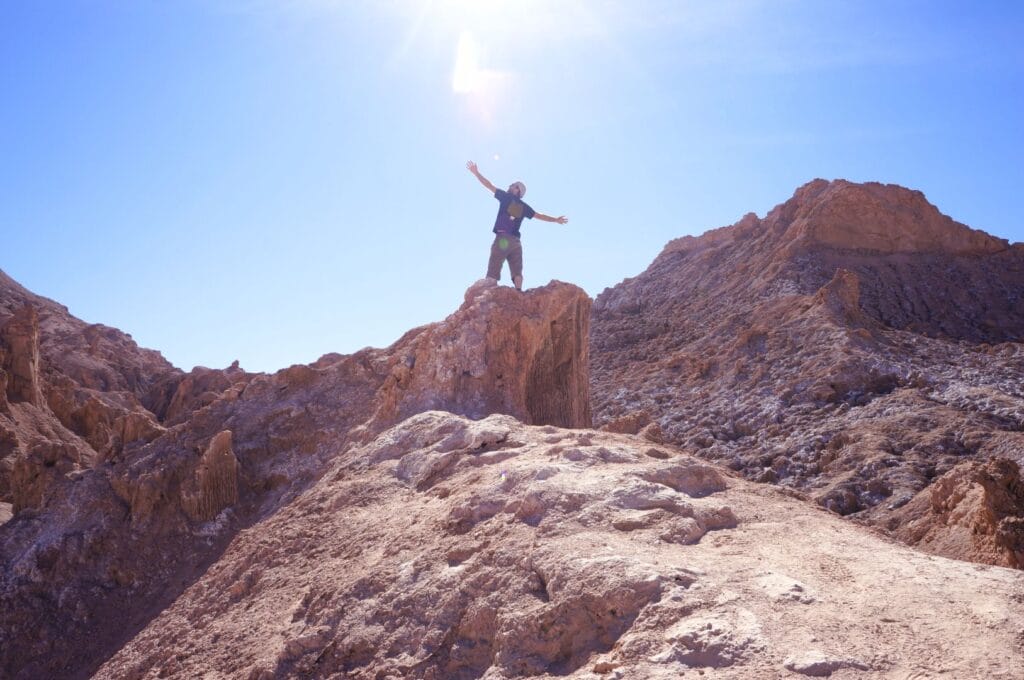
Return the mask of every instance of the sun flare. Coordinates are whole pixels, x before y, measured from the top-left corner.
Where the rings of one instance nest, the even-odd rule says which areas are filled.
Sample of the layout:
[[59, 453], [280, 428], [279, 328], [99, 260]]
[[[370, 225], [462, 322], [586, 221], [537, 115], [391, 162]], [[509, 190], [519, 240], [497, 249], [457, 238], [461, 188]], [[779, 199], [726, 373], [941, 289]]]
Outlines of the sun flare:
[[456, 51], [456, 56], [452, 79], [452, 87], [455, 92], [461, 94], [467, 94], [481, 91], [486, 83], [486, 72], [481, 68], [480, 59], [480, 46], [471, 33], [465, 31], [460, 35]]

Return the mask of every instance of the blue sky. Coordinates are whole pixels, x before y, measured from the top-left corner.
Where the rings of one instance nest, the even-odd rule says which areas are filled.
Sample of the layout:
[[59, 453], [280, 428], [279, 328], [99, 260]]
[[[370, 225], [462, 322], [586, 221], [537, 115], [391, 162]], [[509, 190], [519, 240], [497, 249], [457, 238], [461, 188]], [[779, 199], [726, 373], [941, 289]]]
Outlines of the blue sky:
[[1024, 241], [1019, 205], [1024, 178], [1024, 4], [1013, 2], [778, 0], [663, 1], [499, 0], [121, 0], [0, 2], [0, 268], [37, 293], [56, 299], [83, 320], [117, 326], [184, 369], [240, 362], [248, 370], [274, 370], [326, 354], [387, 345], [414, 326], [441, 319], [457, 307], [467, 286], [484, 274], [496, 204], [464, 168], [471, 158], [498, 187], [522, 179], [534, 209], [571, 218], [566, 227], [534, 220], [523, 227], [527, 287], [556, 279], [578, 283], [592, 295], [642, 271], [670, 239], [732, 223], [749, 210], [761, 215], [814, 177], [891, 182], [922, 190], [946, 215], [1012, 241]]

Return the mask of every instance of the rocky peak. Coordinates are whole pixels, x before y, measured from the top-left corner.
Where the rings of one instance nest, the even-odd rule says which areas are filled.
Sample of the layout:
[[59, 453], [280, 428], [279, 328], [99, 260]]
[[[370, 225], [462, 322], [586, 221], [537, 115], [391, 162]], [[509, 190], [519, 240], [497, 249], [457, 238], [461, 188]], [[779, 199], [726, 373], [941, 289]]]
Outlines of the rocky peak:
[[966, 226], [943, 214], [927, 200], [922, 192], [896, 185], [873, 182], [855, 183], [844, 180], [829, 181], [817, 179], [799, 188], [791, 199], [767, 214], [764, 222], [773, 227], [784, 227], [783, 237], [787, 240], [845, 250], [871, 251], [881, 253], [929, 253], [955, 255], [986, 255], [1006, 250], [1009, 245], [1006, 241]]
[[748, 214], [734, 225], [671, 241], [645, 272], [603, 292], [595, 301], [592, 338], [592, 388], [596, 424], [614, 429], [644, 413], [665, 440], [696, 450], [759, 481], [782, 483], [808, 491], [827, 508], [881, 523], [964, 458], [1007, 455], [1021, 464], [1024, 349], [1024, 248], [971, 229], [942, 214], [919, 192], [892, 185], [815, 180], [761, 218]]
[[663, 250], [661, 257], [681, 251], [699, 251], [716, 247], [728, 247], [747, 242], [756, 242], [747, 255], [752, 259], [786, 259], [806, 250], [825, 249], [876, 254], [925, 254], [955, 256], [984, 256], [1002, 252], [1012, 248], [1007, 241], [969, 227], [942, 213], [919, 191], [892, 184], [874, 182], [856, 183], [841, 179], [833, 180], [816, 179], [798, 188], [790, 199], [772, 209], [763, 219], [749, 212], [733, 225], [711, 230], [699, 236], [686, 236], [670, 241]]

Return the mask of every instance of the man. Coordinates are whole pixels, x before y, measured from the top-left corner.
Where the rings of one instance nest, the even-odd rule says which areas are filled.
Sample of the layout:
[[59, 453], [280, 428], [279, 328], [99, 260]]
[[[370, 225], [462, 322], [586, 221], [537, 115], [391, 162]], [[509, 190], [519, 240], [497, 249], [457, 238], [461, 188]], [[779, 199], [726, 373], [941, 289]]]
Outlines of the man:
[[499, 202], [499, 207], [493, 231], [496, 236], [491, 248], [486, 277], [498, 281], [504, 262], [508, 261], [513, 283], [518, 290], [522, 290], [522, 250], [520, 240], [520, 226], [524, 218], [535, 218], [564, 225], [569, 221], [565, 216], [553, 217], [537, 212], [522, 200], [526, 189], [525, 185], [519, 181], [512, 183], [507, 191], [498, 189], [478, 171], [477, 165], [472, 161], [468, 161], [467, 167], [483, 186], [490, 191]]

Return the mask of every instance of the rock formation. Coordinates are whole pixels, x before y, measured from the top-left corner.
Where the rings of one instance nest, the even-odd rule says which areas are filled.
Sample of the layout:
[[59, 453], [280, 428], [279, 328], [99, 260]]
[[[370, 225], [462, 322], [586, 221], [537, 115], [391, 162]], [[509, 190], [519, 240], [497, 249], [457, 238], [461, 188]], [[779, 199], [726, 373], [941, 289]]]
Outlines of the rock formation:
[[[484, 280], [471, 286], [460, 309], [442, 321], [411, 330], [388, 348], [329, 355], [267, 375], [199, 367], [185, 374], [116, 329], [87, 324], [0, 274], [0, 566], [0, 676], [13, 678], [310, 677], [383, 678], [740, 678], [797, 676], [1011, 678], [1024, 663], [1019, 626], [1024, 606], [1022, 572], [926, 555], [807, 502], [870, 520], [928, 551], [1008, 565], [1020, 560], [1018, 459], [1023, 428], [1019, 294], [1020, 250], [942, 217], [917, 194], [889, 186], [815, 182], [766, 217], [670, 244], [648, 271], [601, 296], [591, 328], [591, 302], [580, 288], [557, 282], [522, 293]], [[938, 266], [949, 282], [922, 279]], [[742, 476], [801, 489], [757, 485]], [[948, 299], [971, 303], [947, 313]]]
[[40, 366], [38, 317], [34, 307], [27, 303], [11, 316], [0, 329], [0, 368], [5, 374], [6, 398], [8, 402], [24, 402], [40, 408], [43, 404], [43, 395], [40, 383], [39, 370]]
[[1019, 466], [1014, 462], [1000, 457], [985, 461], [967, 461], [959, 464], [919, 494], [890, 518], [889, 523], [895, 534], [909, 544], [932, 553], [956, 556], [973, 561], [1021, 569], [1024, 565], [1024, 483], [1021, 479]]
[[747, 483], [671, 447], [657, 449], [634, 436], [526, 425], [501, 414], [474, 421], [444, 412], [424, 412], [337, 456], [319, 479], [280, 511], [239, 534], [215, 564], [98, 669], [95, 678], [221, 677], [266, 678], [316, 677], [445, 679], [478, 678], [770, 678], [812, 676], [867, 678], [947, 676], [961, 678], [1012, 677], [1024, 660], [1017, 623], [1024, 612], [1024, 582], [1019, 573], [931, 557], [880, 539], [866, 530], [768, 487]]
[[581, 289], [556, 282], [523, 294], [484, 278], [468, 289], [464, 305], [438, 328], [423, 332], [413, 331], [388, 352], [390, 368], [376, 400], [379, 406], [374, 420], [389, 425], [426, 410], [441, 409], [478, 418], [491, 413], [507, 413], [528, 424], [549, 424], [567, 427], [588, 427], [591, 423], [589, 387], [589, 322], [591, 301]]
[[192, 477], [182, 488], [181, 504], [189, 518], [197, 522], [206, 522], [214, 519], [224, 510], [237, 503], [239, 497], [238, 486], [238, 461], [231, 447], [232, 434], [230, 430], [225, 430], [214, 436], [200, 459]]
[[1024, 244], [1012, 245], [953, 221], [931, 206], [921, 193], [890, 185], [814, 180], [761, 219], [751, 213], [732, 226], [670, 242], [645, 272], [603, 292], [595, 301], [592, 328], [592, 390], [596, 425], [614, 427], [638, 413], [650, 418], [664, 438], [743, 473], [748, 478], [797, 488], [832, 510], [889, 527], [889, 516], [961, 461], [1003, 456], [1024, 463]]
[[251, 377], [236, 366], [226, 371], [195, 369], [220, 376], [215, 386], [196, 396], [189, 391], [190, 379], [163, 359], [158, 352], [139, 348], [126, 333], [98, 324], [87, 324], [71, 316], [63, 306], [31, 293], [0, 271], [0, 429], [0, 503], [10, 504], [13, 511], [44, 506], [48, 495], [61, 483], [98, 464], [121, 457], [126, 447], [145, 445], [166, 431], [168, 406], [174, 397], [175, 415], [189, 414], [211, 400], [211, 391], [222, 390], [233, 384], [243, 384]]
[[[4, 570], [0, 583], [0, 674], [25, 677], [88, 674], [211, 565], [242, 527], [265, 520], [285, 508], [339, 456], [412, 414], [435, 407], [477, 418], [498, 411], [540, 425], [586, 426], [590, 423], [587, 343], [590, 300], [578, 287], [557, 283], [523, 293], [482, 283], [470, 287], [464, 306], [444, 321], [412, 330], [387, 349], [367, 349], [350, 356], [328, 355], [309, 365], [295, 365], [272, 375], [250, 375], [234, 367], [218, 373], [205, 369], [137, 381], [140, 393], [161, 397], [151, 401], [153, 421], [137, 421], [120, 404], [140, 407], [126, 395], [106, 393], [71, 380], [69, 406], [61, 409], [79, 437], [50, 413], [44, 420], [75, 446], [74, 454], [47, 446], [30, 455], [20, 449], [6, 481], [14, 486], [15, 516], [0, 529]], [[60, 591], [61, 608], [39, 594]], [[117, 442], [98, 453], [88, 442]]]

